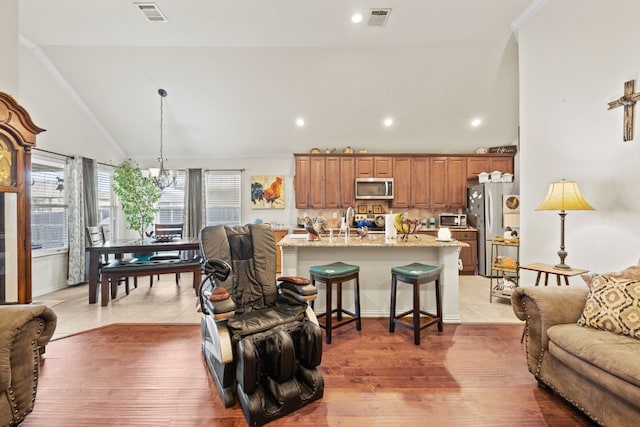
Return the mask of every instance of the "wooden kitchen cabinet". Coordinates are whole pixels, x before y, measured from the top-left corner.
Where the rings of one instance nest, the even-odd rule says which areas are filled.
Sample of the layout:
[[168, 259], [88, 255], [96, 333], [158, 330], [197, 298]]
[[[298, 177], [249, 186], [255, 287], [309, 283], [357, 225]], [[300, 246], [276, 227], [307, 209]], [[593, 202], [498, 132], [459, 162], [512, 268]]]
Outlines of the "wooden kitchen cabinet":
[[459, 255], [459, 258], [462, 262], [463, 267], [459, 274], [470, 275], [476, 274], [477, 268], [477, 232], [475, 231], [452, 231], [452, 237], [459, 241], [469, 244], [469, 248], [462, 248]]
[[309, 208], [323, 208], [325, 205], [325, 195], [326, 183], [325, 179], [326, 175], [325, 158], [321, 157], [311, 157], [310, 162], [309, 198]]
[[432, 157], [430, 160], [430, 208], [435, 209], [464, 208], [466, 205], [466, 157]]
[[412, 158], [411, 177], [411, 207], [416, 208], [422, 208], [426, 209], [430, 208], [430, 158], [425, 156], [426, 157], [416, 157]]
[[326, 178], [324, 186], [324, 196], [325, 202], [323, 207], [330, 208], [338, 208], [341, 206], [340, 199], [342, 182], [340, 173], [341, 167], [340, 157], [325, 157], [325, 174]]
[[411, 183], [412, 177], [412, 157], [403, 157], [397, 156], [393, 158], [394, 182], [394, 198], [391, 202], [391, 206], [394, 208], [407, 208], [411, 206], [411, 193], [412, 187]]
[[473, 179], [478, 178], [478, 174], [482, 172], [490, 173], [494, 171], [499, 171], [503, 173], [514, 173], [514, 167], [513, 156], [495, 156], [484, 155], [476, 157], [467, 157], [467, 179]]
[[[477, 249], [477, 231], [473, 230], [463, 230], [459, 231], [451, 229], [452, 238], [459, 241], [469, 244], [469, 247], [462, 247], [458, 258], [462, 261], [463, 269], [458, 271], [460, 275], [472, 275], [476, 273], [478, 260]], [[421, 231], [420, 234], [427, 234], [437, 236], [438, 229]]]
[[294, 180], [296, 209], [304, 209], [340, 208], [354, 205], [355, 179], [355, 158], [346, 156], [296, 155], [295, 160], [296, 168]]
[[369, 178], [373, 177], [380, 178], [393, 178], [393, 156], [363, 156], [356, 158], [355, 169], [355, 177], [360, 178]]
[[466, 206], [466, 194], [467, 180], [476, 178], [479, 172], [496, 170], [512, 173], [514, 169], [513, 156], [503, 154], [497, 155], [456, 155], [444, 156], [429, 154], [370, 155], [348, 154], [315, 155], [295, 154], [295, 201], [297, 209], [321, 208], [339, 209], [355, 205], [355, 177], [394, 177], [395, 199], [389, 203], [390, 207], [403, 209], [407, 208], [455, 210]]
[[345, 208], [355, 206], [355, 158], [351, 156], [340, 158], [340, 207]]
[[309, 195], [310, 186], [311, 160], [310, 156], [295, 156], [295, 163], [296, 167], [294, 179], [295, 200], [296, 208], [301, 209], [310, 208]]

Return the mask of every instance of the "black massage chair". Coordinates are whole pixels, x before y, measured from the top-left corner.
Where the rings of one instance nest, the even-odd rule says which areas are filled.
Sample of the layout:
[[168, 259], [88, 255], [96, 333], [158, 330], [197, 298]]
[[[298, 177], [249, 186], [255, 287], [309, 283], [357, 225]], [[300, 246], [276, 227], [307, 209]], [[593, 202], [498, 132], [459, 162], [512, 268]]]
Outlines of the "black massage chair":
[[237, 398], [249, 425], [261, 425], [290, 413], [322, 397], [324, 389], [324, 381], [319, 369], [322, 352], [322, 334], [314, 314], [308, 303], [316, 298], [317, 290], [303, 277], [281, 277], [276, 280], [276, 247], [273, 232], [267, 225], [253, 225], [241, 226], [210, 226], [202, 228], [200, 236], [204, 275], [199, 294], [202, 315], [203, 354], [226, 408], [232, 406]]

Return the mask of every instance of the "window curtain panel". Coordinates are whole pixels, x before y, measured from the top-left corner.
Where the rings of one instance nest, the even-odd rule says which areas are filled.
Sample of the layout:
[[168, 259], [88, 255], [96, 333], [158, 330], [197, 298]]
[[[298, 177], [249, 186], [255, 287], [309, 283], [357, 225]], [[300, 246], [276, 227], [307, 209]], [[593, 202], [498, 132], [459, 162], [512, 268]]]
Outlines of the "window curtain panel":
[[[203, 191], [203, 173], [202, 169], [188, 169], [186, 174], [185, 191], [185, 203], [184, 236], [191, 237], [199, 237], [199, 232], [202, 227], [204, 214]], [[197, 251], [186, 251], [186, 255], [190, 259], [197, 255]]]
[[97, 181], [97, 166], [95, 160], [87, 158], [82, 158], [82, 170], [83, 184], [82, 189], [84, 196], [84, 210], [85, 224], [88, 226], [95, 226], [99, 225], [98, 210]]
[[69, 243], [68, 270], [67, 285], [75, 285], [85, 281], [85, 215], [83, 187], [83, 159], [79, 157], [67, 159], [65, 170], [65, 186], [68, 210], [68, 239]]

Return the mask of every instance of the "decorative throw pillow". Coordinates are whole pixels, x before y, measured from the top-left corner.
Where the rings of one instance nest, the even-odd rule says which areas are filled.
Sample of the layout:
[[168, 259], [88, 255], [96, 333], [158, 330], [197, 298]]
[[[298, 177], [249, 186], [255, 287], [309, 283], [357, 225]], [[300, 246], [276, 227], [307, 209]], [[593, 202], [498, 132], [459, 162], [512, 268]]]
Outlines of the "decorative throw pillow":
[[[622, 270], [617, 272], [607, 273], [603, 275], [611, 277], [623, 279], [640, 280], [640, 265], [634, 265]], [[584, 280], [588, 287], [591, 287], [592, 279], [599, 274], [596, 273], [586, 273], [581, 275], [581, 278]]]
[[596, 275], [591, 282], [590, 291], [582, 314], [577, 323], [581, 326], [586, 326], [640, 339], [640, 280], [621, 279], [605, 275]]

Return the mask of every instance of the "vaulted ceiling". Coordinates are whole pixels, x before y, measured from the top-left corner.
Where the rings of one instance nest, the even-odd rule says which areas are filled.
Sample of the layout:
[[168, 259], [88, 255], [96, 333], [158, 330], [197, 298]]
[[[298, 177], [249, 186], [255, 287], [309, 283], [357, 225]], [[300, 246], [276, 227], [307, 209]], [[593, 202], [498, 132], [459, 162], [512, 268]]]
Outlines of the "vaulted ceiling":
[[[530, 0], [160, 0], [155, 2], [169, 22], [149, 22], [132, 0], [19, 0], [19, 30], [22, 43], [74, 93], [86, 114], [102, 126], [126, 156], [144, 160], [158, 155], [160, 132], [160, 87], [168, 92], [164, 105], [164, 156], [182, 159], [276, 156], [319, 149], [351, 147], [376, 152], [473, 152], [476, 148], [514, 143], [518, 132], [518, 51], [510, 23], [530, 5]], [[371, 8], [392, 9], [384, 26], [367, 25]], [[354, 11], [364, 14], [364, 21], [356, 25], [350, 21]], [[384, 127], [383, 119], [393, 117], [393, 126]], [[473, 118], [483, 119], [479, 127], [469, 125]], [[306, 124], [299, 128], [294, 121], [302, 116]]]

